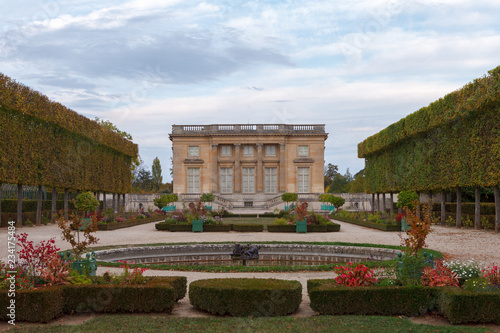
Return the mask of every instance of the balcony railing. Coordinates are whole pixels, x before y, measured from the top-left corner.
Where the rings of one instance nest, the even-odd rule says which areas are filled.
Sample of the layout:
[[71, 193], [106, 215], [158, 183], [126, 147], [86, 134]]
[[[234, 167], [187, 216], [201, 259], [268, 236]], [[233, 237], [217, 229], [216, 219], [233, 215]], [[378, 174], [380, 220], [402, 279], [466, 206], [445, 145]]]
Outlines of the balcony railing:
[[191, 135], [204, 134], [202, 135], [219, 134], [268, 134], [325, 134], [325, 124], [301, 124], [297, 125], [277, 124], [214, 124], [210, 125], [172, 125], [172, 134], [177, 135]]

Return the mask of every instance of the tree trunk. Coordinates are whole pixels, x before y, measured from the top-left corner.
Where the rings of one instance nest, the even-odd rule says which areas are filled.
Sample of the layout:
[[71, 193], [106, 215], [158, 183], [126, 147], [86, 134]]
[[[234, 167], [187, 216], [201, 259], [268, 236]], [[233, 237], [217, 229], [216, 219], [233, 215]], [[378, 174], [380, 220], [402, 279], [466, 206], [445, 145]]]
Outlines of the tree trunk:
[[120, 197], [121, 199], [121, 194], [117, 194], [117, 213], [120, 214], [121, 212], [121, 206], [120, 201], [121, 203]]
[[376, 198], [377, 196], [376, 210], [379, 211], [380, 211], [380, 206], [381, 208], [380, 203], [380, 193], [377, 193]]
[[2, 183], [0, 183], [0, 226], [2, 226], [2, 221], [1, 206], [3, 194], [2, 185]]
[[475, 188], [475, 216], [474, 227], [475, 229], [479, 229], [481, 228], [480, 215], [480, 188], [481, 187], [477, 186]]
[[417, 207], [415, 207], [416, 211], [416, 214], [419, 219], [421, 216], [421, 212], [420, 197], [420, 193], [421, 192], [417, 191], [418, 201]]
[[456, 212], [456, 226], [457, 228], [461, 228], [462, 224], [462, 212], [461, 208], [462, 200], [462, 195], [461, 188], [459, 187], [457, 187], [457, 193]]
[[70, 189], [66, 188], [64, 190], [64, 217], [66, 221], [69, 219], [69, 190]]
[[23, 189], [21, 184], [18, 184], [17, 193], [18, 198], [17, 207], [17, 218], [16, 227], [21, 227], [22, 225], [22, 205], [23, 193]]
[[112, 208], [114, 215], [116, 212], [116, 193], [113, 193], [112, 196]]
[[38, 186], [37, 197], [37, 201], [36, 220], [36, 224], [37, 226], [41, 225], [41, 220], [42, 202], [42, 186], [40, 185]]
[[97, 213], [97, 211], [101, 209], [100, 200], [100, 191], [97, 191], [96, 194], [96, 198], [99, 203], [99, 205], [96, 209], [95, 213]]
[[375, 195], [376, 194], [372, 193], [371, 208], [372, 212], [376, 211], [375, 210]]
[[106, 200], [106, 193], [107, 192], [103, 191], [103, 212], [106, 212], [107, 207]]
[[51, 222], [53, 223], [55, 222], [55, 218], [57, 207], [57, 192], [56, 188], [53, 188], [52, 193], [52, 197], [51, 218]]
[[441, 225], [446, 225], [446, 216], [445, 211], [446, 193], [444, 189], [441, 192]]
[[122, 199], [124, 212], [126, 213], [126, 203], [125, 198], [126, 198], [124, 193]]
[[382, 208], [384, 215], [386, 211], [386, 196], [384, 192], [382, 195]]
[[494, 186], [495, 208], [495, 230], [496, 232], [500, 232], [500, 190], [498, 185]]
[[389, 205], [390, 210], [390, 214], [393, 215], [394, 213], [394, 201], [393, 203], [394, 196], [392, 192], [390, 194], [390, 207]]

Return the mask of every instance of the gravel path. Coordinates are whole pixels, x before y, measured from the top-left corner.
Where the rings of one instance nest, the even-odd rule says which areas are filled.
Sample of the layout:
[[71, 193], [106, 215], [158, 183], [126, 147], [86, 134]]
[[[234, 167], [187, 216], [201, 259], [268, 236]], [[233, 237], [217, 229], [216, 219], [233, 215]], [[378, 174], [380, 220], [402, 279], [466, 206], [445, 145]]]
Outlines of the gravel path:
[[[113, 231], [99, 231], [95, 234], [99, 239], [98, 246], [113, 245], [195, 242], [217, 242], [224, 241], [250, 243], [257, 241], [300, 241], [370, 243], [392, 245], [401, 245], [400, 232], [385, 232], [338, 221], [341, 226], [341, 231], [332, 233], [310, 233], [306, 234], [257, 232], [253, 233], [240, 233], [234, 232], [218, 233], [164, 232], [155, 230], [154, 223], [147, 224]], [[500, 233], [446, 227], [434, 226], [434, 231], [427, 237], [427, 243], [429, 248], [443, 252], [447, 258], [464, 260], [474, 259], [490, 266], [500, 264]], [[306, 280], [313, 278], [328, 278], [334, 275], [330, 272], [259, 273], [216, 273], [149, 270], [144, 275], [153, 276], [171, 276], [180, 275], [188, 277], [188, 283], [198, 279], [228, 277], [247, 277], [288, 279], [301, 281], [303, 288], [303, 301], [298, 312], [293, 316], [311, 316], [315, 314], [309, 306]], [[29, 234], [29, 239], [38, 242], [55, 236], [56, 245], [64, 250], [69, 248], [67, 243], [60, 238], [60, 231], [56, 225], [48, 225], [36, 227], [23, 227], [16, 230], [17, 235], [24, 232]], [[193, 309], [189, 304], [187, 296], [175, 308], [171, 316], [178, 317], [204, 317], [210, 315]], [[0, 231], [0, 259], [5, 261], [7, 257], [7, 229], [3, 227]], [[112, 272], [120, 273], [121, 269], [100, 267], [97, 274], [101, 274], [108, 270]]]

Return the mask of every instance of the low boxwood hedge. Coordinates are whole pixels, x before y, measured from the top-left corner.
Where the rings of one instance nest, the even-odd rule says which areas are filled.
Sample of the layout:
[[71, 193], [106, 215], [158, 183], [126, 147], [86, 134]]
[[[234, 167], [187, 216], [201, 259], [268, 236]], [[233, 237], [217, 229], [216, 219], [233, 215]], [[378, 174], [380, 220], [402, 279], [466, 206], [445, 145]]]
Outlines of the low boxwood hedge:
[[276, 225], [269, 224], [267, 227], [268, 232], [296, 232], [296, 226], [294, 225]]
[[107, 231], [113, 230], [130, 227], [133, 226], [145, 224], [157, 221], [163, 219], [160, 217], [150, 217], [152, 218], [136, 219], [135, 219], [131, 221], [120, 222], [102, 223], [98, 223], [98, 230], [102, 230]]
[[328, 224], [327, 227], [327, 231], [330, 232], [339, 232], [341, 227], [340, 224], [334, 223], [332, 224]]
[[299, 281], [276, 280], [271, 279], [229, 278], [227, 279], [216, 279], [198, 280], [191, 283], [189, 289], [189, 296], [191, 304], [198, 309], [221, 315], [228, 314], [232, 316], [279, 316], [291, 314], [297, 311], [302, 299], [302, 287]]
[[[336, 232], [340, 231], [340, 225], [338, 224], [330, 224], [328, 225], [307, 225], [307, 232]], [[268, 232], [296, 232], [296, 226], [294, 225], [267, 225], [267, 228]]]
[[321, 314], [328, 315], [383, 315], [387, 316], [398, 315], [404, 315], [411, 316], [426, 313], [431, 309], [435, 308], [439, 292], [437, 288], [423, 287], [419, 286], [391, 287], [376, 286], [372, 287], [347, 287], [339, 285], [329, 280], [322, 282], [317, 280], [312, 282], [308, 282], [308, 293], [311, 301], [310, 305], [313, 310]]
[[[30, 290], [18, 290], [15, 294], [15, 312], [15, 321], [40, 322], [47, 322], [63, 314], [63, 290], [64, 286], [52, 286]], [[12, 319], [7, 316], [8, 312], [7, 308], [10, 304], [10, 298], [6, 290], [0, 290], [0, 320], [4, 321], [8, 321]]]
[[475, 323], [493, 323], [500, 324], [500, 292], [472, 292], [454, 288], [444, 289], [441, 296], [440, 309], [443, 314], [452, 324]]
[[366, 221], [362, 221], [355, 219], [347, 218], [343, 217], [333, 216], [332, 218], [335, 220], [341, 221], [354, 224], [363, 226], [380, 230], [385, 231], [401, 231], [401, 225], [399, 224], [391, 224], [377, 223], [373, 223]]
[[[187, 232], [192, 231], [192, 224], [171, 224], [168, 230], [172, 232]], [[160, 224], [164, 222], [159, 223]]]
[[231, 231], [231, 225], [229, 224], [225, 225], [223, 224], [221, 225], [203, 225], [203, 231], [206, 232], [227, 232]]
[[[146, 285], [101, 285], [97, 284], [81, 285], [61, 285], [30, 290], [21, 290], [16, 292], [16, 321], [47, 322], [63, 314], [90, 312], [100, 313], [127, 312], [171, 312], [175, 302], [183, 298], [186, 294], [187, 282], [186, 277], [157, 277], [148, 279]], [[6, 290], [0, 290], [0, 306], [5, 310], [10, 301]], [[5, 321], [11, 320], [3, 310], [0, 314], [0, 320]]]
[[246, 232], [262, 232], [264, 229], [264, 225], [260, 224], [232, 224], [232, 229], [233, 231]]

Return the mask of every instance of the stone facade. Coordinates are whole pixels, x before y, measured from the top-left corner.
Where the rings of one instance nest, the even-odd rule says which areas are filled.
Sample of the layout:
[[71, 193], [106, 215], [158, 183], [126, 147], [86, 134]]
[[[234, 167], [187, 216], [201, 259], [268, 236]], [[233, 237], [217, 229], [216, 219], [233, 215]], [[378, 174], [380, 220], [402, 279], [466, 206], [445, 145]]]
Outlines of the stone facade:
[[288, 125], [282, 124], [256, 125], [246, 124], [244, 125], [173, 125], [171, 136], [173, 154], [173, 185], [174, 193], [191, 198], [200, 193], [214, 193], [220, 200], [225, 201], [232, 207], [253, 207], [268, 208], [271, 201], [285, 192], [306, 193], [324, 193], [324, 143], [328, 136], [323, 125]]

